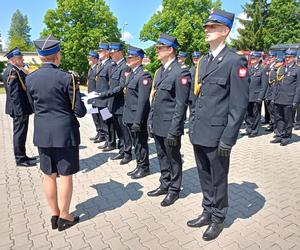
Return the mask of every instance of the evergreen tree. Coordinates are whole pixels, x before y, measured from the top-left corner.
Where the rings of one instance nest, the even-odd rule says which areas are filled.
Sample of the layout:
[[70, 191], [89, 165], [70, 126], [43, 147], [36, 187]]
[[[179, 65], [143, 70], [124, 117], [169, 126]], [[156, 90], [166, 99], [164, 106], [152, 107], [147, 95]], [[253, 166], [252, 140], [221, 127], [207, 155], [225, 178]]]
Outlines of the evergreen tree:
[[239, 21], [243, 26], [243, 28], [238, 29], [239, 35], [237, 39], [232, 39], [231, 44], [234, 47], [239, 50], [256, 50], [263, 51], [267, 49], [265, 42], [265, 37], [267, 33], [266, 25], [267, 21], [268, 13], [268, 5], [266, 0], [252, 0], [251, 3], [246, 3], [243, 8], [244, 12], [247, 16], [247, 20], [239, 19]]
[[20, 10], [16, 10], [16, 11], [13, 15], [11, 20], [11, 24], [8, 33], [8, 49], [11, 49], [15, 47], [19, 47], [20, 50], [25, 51], [32, 51], [33, 49], [32, 42], [31, 44], [30, 37], [30, 32], [31, 28], [29, 27], [28, 20], [27, 16], [22, 14]]

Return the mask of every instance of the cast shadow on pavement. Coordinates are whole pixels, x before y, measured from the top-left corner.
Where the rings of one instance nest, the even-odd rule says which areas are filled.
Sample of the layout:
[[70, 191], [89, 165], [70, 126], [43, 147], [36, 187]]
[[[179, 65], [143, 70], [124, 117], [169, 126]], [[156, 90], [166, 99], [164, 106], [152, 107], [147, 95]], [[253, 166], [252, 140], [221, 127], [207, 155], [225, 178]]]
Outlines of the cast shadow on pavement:
[[135, 201], [142, 197], [143, 193], [141, 190], [143, 187], [142, 185], [136, 182], [132, 182], [125, 185], [124, 184], [111, 179], [106, 183], [102, 183], [90, 186], [97, 190], [97, 196], [91, 198], [77, 205], [76, 204], [76, 209], [72, 214], [80, 216], [80, 222], [93, 218], [99, 214], [108, 211], [121, 207], [129, 201]]
[[[233, 224], [236, 219], [247, 219], [251, 217], [258, 212], [263, 208], [266, 201], [265, 197], [263, 196], [256, 190], [258, 187], [256, 183], [245, 181], [244, 180], [241, 184], [237, 183], [229, 183], [228, 187], [229, 203], [229, 207], [226, 219], [225, 220], [225, 227], [228, 228]], [[182, 199], [186, 198], [187, 200], [190, 194], [196, 194], [202, 192], [199, 181], [198, 173], [196, 167], [183, 171], [183, 177], [182, 186], [183, 188], [180, 194], [180, 198]], [[202, 199], [202, 195], [199, 199], [199, 214], [195, 214], [195, 218], [202, 213], [202, 209], [201, 203]]]

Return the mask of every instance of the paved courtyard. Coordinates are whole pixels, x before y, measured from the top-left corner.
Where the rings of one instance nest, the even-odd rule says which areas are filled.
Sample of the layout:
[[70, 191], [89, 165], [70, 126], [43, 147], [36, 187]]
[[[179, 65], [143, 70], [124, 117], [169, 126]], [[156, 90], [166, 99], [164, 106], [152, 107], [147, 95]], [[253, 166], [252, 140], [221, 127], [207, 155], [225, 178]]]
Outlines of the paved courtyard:
[[[272, 138], [272, 134], [267, 134], [262, 130], [258, 137], [250, 139], [246, 137], [240, 138], [232, 153], [229, 181], [229, 191], [230, 205], [224, 231], [216, 241], [206, 242], [201, 238], [205, 228], [193, 229], [186, 226], [186, 221], [201, 214], [201, 203], [202, 195], [192, 149], [187, 135], [183, 136], [182, 153], [184, 162], [182, 190], [179, 201], [169, 207], [161, 207], [160, 203], [163, 197], [149, 198], [146, 193], [159, 185], [159, 168], [153, 140], [149, 141], [151, 152], [151, 175], [140, 180], [133, 180], [125, 174], [135, 167], [135, 162], [122, 166], [109, 158], [117, 152], [103, 153], [88, 138], [94, 135], [95, 131], [91, 116], [80, 119], [82, 143], [80, 147], [81, 171], [74, 176], [74, 191], [71, 211], [81, 216], [81, 222], [72, 228], [62, 232], [51, 229], [49, 211], [42, 191], [42, 173], [38, 167], [28, 168], [17, 168], [14, 161], [12, 143], [12, 119], [4, 114], [5, 94], [0, 96], [0, 249], [131, 249], [135, 250], [150, 249], [189, 249], [229, 249], [300, 249], [300, 132], [293, 132], [293, 143], [285, 147], [268, 143]], [[33, 122], [31, 117], [27, 143], [28, 156], [37, 155], [37, 149], [32, 145]]]

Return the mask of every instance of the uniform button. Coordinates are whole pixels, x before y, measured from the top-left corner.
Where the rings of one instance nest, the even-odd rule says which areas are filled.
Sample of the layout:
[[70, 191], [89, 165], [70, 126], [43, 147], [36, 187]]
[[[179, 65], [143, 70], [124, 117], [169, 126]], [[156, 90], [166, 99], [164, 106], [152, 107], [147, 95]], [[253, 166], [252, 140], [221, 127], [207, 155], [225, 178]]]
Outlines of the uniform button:
[[203, 82], [204, 83], [205, 83], [204, 79]]
[[204, 96], [204, 94], [205, 93], [201, 92], [201, 96]]
[[198, 115], [197, 119], [200, 120], [200, 117]]
[[200, 104], [199, 107], [200, 108], [204, 107]]

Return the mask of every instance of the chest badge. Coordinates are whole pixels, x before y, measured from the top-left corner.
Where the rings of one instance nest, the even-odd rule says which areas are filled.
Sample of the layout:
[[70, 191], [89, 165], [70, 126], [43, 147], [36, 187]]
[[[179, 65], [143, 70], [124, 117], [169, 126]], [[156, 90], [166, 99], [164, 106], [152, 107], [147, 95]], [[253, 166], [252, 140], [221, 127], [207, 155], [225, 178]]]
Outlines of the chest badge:
[[243, 67], [240, 67], [238, 71], [238, 73], [239, 77], [244, 78], [242, 77], [246, 77], [247, 73], [247, 68]]

